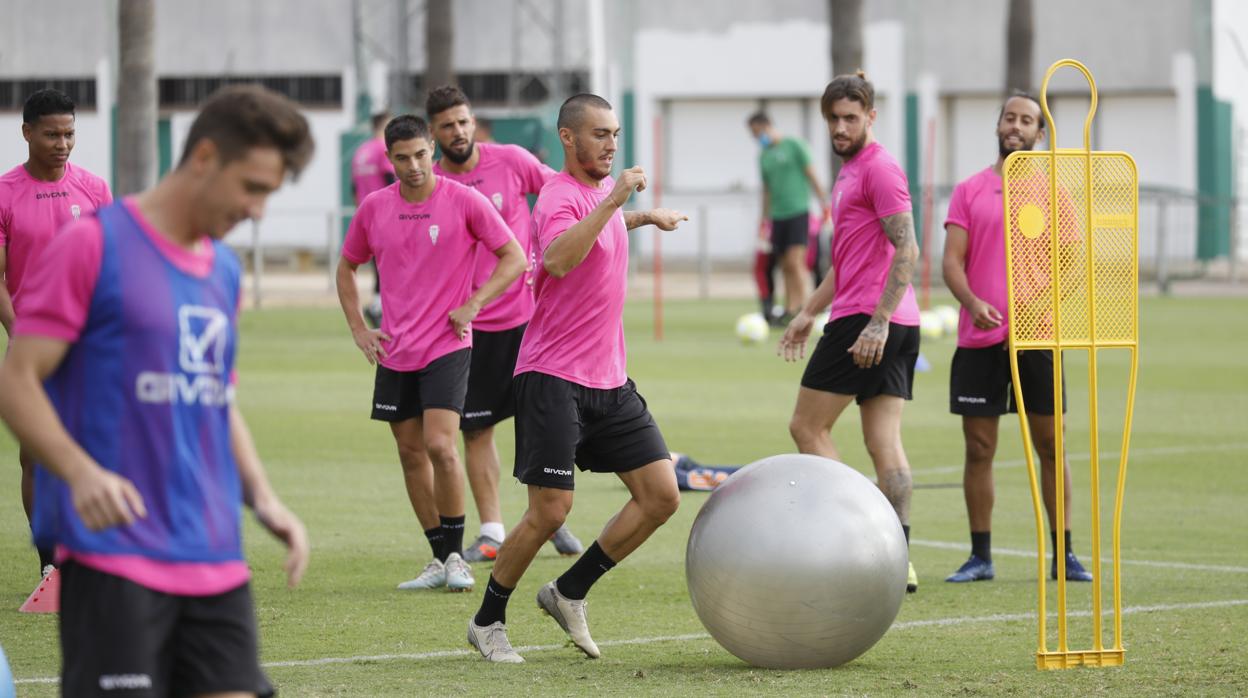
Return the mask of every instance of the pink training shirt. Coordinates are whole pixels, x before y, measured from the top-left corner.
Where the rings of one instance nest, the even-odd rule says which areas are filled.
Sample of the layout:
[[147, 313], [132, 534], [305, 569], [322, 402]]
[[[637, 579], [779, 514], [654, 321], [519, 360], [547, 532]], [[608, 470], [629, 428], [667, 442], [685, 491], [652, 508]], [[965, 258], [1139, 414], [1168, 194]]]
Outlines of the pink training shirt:
[[[73, 343], [79, 338], [84, 327], [99, 274], [103, 251], [103, 238], [100, 222], [90, 217], [73, 223], [48, 244], [45, 254], [48, 261], [55, 260], [56, 273], [39, 271], [31, 276], [24, 312], [17, 317], [14, 335], [47, 337]], [[226, 592], [248, 582], [250, 571], [244, 560], [215, 563], [160, 561], [137, 555], [119, 555], [78, 552], [61, 547], [57, 551], [57, 562], [69, 559], [96, 570], [123, 578], [150, 589], [164, 593], [188, 596], [209, 596]], [[205, 243], [196, 253], [177, 246], [151, 227], [128, 197], [124, 204], [159, 252], [181, 271], [200, 278], [208, 276], [213, 269], [214, 247]]]
[[[832, 193], [834, 232], [832, 248], [832, 265], [835, 275], [835, 294], [830, 313], [830, 320], [857, 314], [873, 314], [880, 300], [896, 250], [884, 234], [881, 218], [911, 210], [907, 179], [897, 162], [878, 142], [872, 142], [844, 163]], [[890, 322], [910, 326], [919, 325], [919, 312], [912, 286], [907, 285], [905, 294], [892, 314]]]
[[[626, 349], [622, 318], [627, 289], [628, 237], [622, 211], [617, 210], [604, 227], [582, 263], [560, 279], [550, 275], [542, 265], [538, 265], [535, 284], [536, 308], [521, 343], [515, 374], [533, 371], [547, 374], [593, 389], [614, 389], [626, 383]], [[592, 212], [612, 191], [614, 180], [608, 176], [595, 188], [585, 185], [566, 172], [558, 172], [541, 190], [533, 214], [537, 238], [535, 251], [539, 260], [553, 241]]]
[[[965, 260], [965, 270], [972, 293], [996, 309], [1007, 319], [1009, 310], [1006, 268], [1002, 179], [990, 166], [959, 183], [953, 192], [944, 226], [957, 225], [968, 232]], [[1005, 321], [998, 327], [990, 329], [976, 328], [972, 315], [962, 307], [959, 318], [957, 346], [965, 348], [981, 348], [1003, 343], [1008, 338], [1008, 325]]]
[[373, 138], [360, 145], [354, 153], [351, 166], [353, 187], [357, 209], [368, 195], [393, 183], [396, 179], [392, 163], [388, 160], [385, 142], [383, 138]]
[[79, 167], [66, 162], [64, 175], [57, 182], [46, 182], [33, 178], [23, 165], [18, 165], [0, 177], [0, 247], [6, 248], [7, 260], [5, 283], [17, 314], [21, 314], [23, 280], [30, 266], [35, 263], [56, 232], [66, 225], [110, 203], [112, 199], [108, 186], [102, 179]]
[[[478, 143], [479, 162], [472, 170], [464, 173], [449, 173], [441, 167], [441, 160], [434, 164], [435, 173], [474, 188], [485, 196], [498, 210], [527, 257], [531, 259], [531, 218], [526, 195], [539, 193], [544, 183], [556, 173], [526, 150], [518, 146], [487, 143]], [[505, 292], [483, 309], [473, 323], [474, 328], [481, 331], [496, 332], [511, 329], [528, 322], [532, 315], [534, 305], [530, 274], [526, 273], [516, 280]], [[477, 248], [473, 290], [480, 288], [487, 281], [497, 265], [497, 257], [488, 250]]]
[[436, 177], [433, 193], [423, 202], [413, 203], [403, 199], [399, 182], [368, 195], [353, 218], [341, 251], [344, 258], [356, 265], [375, 259], [381, 279], [381, 296], [384, 309], [381, 330], [393, 339], [382, 344], [387, 355], [379, 361], [390, 370], [408, 372], [420, 370], [441, 356], [472, 346], [471, 331], [462, 340], [456, 337], [449, 315], [470, 297], [475, 248], [479, 242], [486, 250], [497, 251], [514, 238], [494, 206], [478, 191], [443, 177]]

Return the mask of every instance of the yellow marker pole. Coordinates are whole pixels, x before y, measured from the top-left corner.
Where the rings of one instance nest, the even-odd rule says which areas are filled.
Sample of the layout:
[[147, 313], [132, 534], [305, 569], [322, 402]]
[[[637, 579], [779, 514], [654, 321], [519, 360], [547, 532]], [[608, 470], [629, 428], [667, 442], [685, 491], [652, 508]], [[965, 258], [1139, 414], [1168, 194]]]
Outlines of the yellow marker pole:
[[[1047, 96], [1049, 80], [1063, 62], [1059, 61], [1047, 70], [1041, 89], [1041, 105], [1049, 130], [1049, 234], [1050, 252], [1049, 257], [1052, 300], [1053, 366], [1055, 483], [1054, 525], [1055, 554], [1057, 577], [1058, 651], [1063, 654], [1068, 652], [1064, 533], [1065, 527], [1064, 492], [1065, 488], [1064, 467], [1058, 467], [1058, 458], [1064, 466], [1065, 450], [1064, 442], [1063, 359], [1061, 348], [1063, 338], [1062, 309], [1062, 268], [1059, 242], [1061, 235], [1057, 185], [1059, 166], [1057, 155], [1057, 129], [1048, 106]], [[1027, 449], [1032, 450], [1029, 442]]]
[[[1121, 526], [1127, 456], [1138, 370], [1138, 174], [1130, 155], [1092, 151], [1090, 136], [1097, 105], [1097, 89], [1091, 73], [1077, 61], [1066, 59], [1053, 64], [1045, 74], [1040, 102], [1051, 132], [1048, 152], [1016, 152], [1007, 158], [1003, 175], [1007, 276], [1010, 298], [1009, 332], [1011, 366], [1037, 527], [1038, 668], [1065, 668], [1078, 665], [1109, 666], [1122, 664], [1124, 656], [1121, 625]], [[1093, 587], [1093, 633], [1091, 650], [1071, 650], [1068, 642], [1065, 550], [1065, 447], [1062, 356], [1065, 349], [1089, 352], [1090, 493]], [[1057, 583], [1058, 650], [1047, 651], [1043, 502], [1037, 481], [1032, 442], [1018, 372], [1018, 351], [1043, 350], [1053, 353], [1055, 480], [1054, 530]], [[1103, 636], [1099, 424], [1099, 350], [1124, 348], [1130, 352], [1130, 370], [1122, 449], [1119, 463], [1113, 525], [1113, 562], [1114, 646], [1107, 651]], [[1054, 73], [1063, 66], [1078, 69], [1088, 81], [1091, 96], [1082, 149], [1057, 148], [1056, 128], [1047, 101], [1048, 85]], [[1068, 198], [1082, 189], [1078, 204]]]
[[[1131, 324], [1135, 333], [1135, 343], [1128, 348], [1130, 359], [1128, 393], [1125, 408], [1124, 424], [1116, 491], [1112, 538], [1112, 547], [1114, 623], [1114, 650], [1120, 658], [1124, 652], [1122, 625], [1121, 590], [1121, 524], [1129, 446], [1138, 373], [1138, 336], [1139, 322], [1138, 293], [1130, 296]], [[1138, 191], [1134, 191], [1132, 205], [1134, 231], [1138, 231]], [[1132, 259], [1131, 277], [1138, 280], [1138, 254], [1133, 254]]]

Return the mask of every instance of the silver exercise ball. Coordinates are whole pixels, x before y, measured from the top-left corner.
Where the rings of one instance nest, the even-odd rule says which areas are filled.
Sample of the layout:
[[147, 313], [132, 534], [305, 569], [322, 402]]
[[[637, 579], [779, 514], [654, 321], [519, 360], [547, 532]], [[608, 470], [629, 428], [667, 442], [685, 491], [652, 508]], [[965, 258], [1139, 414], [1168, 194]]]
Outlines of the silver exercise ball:
[[687, 585], [696, 613], [713, 638], [735, 656], [755, 666], [780, 669], [829, 668], [848, 662], [872, 647], [892, 625], [906, 591], [908, 552], [901, 524], [888, 500], [870, 480], [842, 463], [816, 456], [789, 454], [760, 459], [734, 474], [712, 492], [692, 525], [686, 553]]

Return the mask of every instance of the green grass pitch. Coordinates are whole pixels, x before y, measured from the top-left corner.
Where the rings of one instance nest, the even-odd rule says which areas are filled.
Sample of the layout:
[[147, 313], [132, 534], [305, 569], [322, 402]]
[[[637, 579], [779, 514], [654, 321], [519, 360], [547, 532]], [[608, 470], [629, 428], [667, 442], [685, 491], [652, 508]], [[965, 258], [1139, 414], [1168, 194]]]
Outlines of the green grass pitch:
[[[465, 621], [476, 608], [489, 569], [477, 565], [478, 591], [465, 595], [399, 592], [394, 587], [426, 563], [427, 547], [404, 497], [393, 443], [385, 427], [366, 418], [372, 380], [336, 309], [250, 311], [243, 316], [239, 396], [276, 488], [309, 528], [315, 550], [307, 578], [297, 591], [284, 588], [280, 547], [247, 519], [247, 550], [252, 563], [264, 662], [275, 685], [286, 696], [474, 695], [745, 695], [963, 695], [1242, 695], [1248, 692], [1248, 520], [1245, 509], [1248, 486], [1248, 368], [1241, 348], [1248, 344], [1244, 299], [1147, 299], [1142, 300], [1142, 358], [1125, 508], [1123, 585], [1127, 663], [1122, 668], [1035, 671], [1035, 532], [1016, 418], [1003, 418], [994, 522], [997, 580], [969, 585], [943, 584], [969, 550], [960, 484], [962, 449], [959, 421], [947, 412], [951, 338], [923, 342], [934, 370], [917, 375], [914, 401], [907, 406], [903, 436], [914, 474], [912, 559], [921, 578], [920, 592], [905, 599], [895, 626], [864, 656], [834, 671], [778, 672], [747, 667], [706, 636], [687, 598], [682, 558], [689, 528], [706, 494], [687, 492], [677, 515], [642, 548], [599, 583], [590, 595], [590, 624], [604, 658], [586, 661], [531, 601], [540, 584], [559, 574], [569, 563], [546, 547], [518, 588], [508, 613], [512, 639], [529, 661], [520, 666], [490, 666], [472, 654], [464, 641]], [[653, 341], [649, 303], [639, 301], [628, 306], [629, 367], [672, 447], [708, 463], [742, 463], [793, 449], [786, 430], [802, 366], [786, 365], [774, 355], [775, 335], [763, 346], [742, 347], [732, 335], [735, 318], [753, 307], [748, 301], [669, 302], [663, 342]], [[0, 437], [0, 610], [0, 641], [10, 659], [20, 695], [55, 695], [59, 659], [56, 619], [15, 612], [35, 582], [36, 562], [20, 506], [15, 445], [7, 433]], [[1086, 358], [1067, 357], [1071, 405], [1068, 448], [1075, 481], [1075, 549], [1089, 562]], [[580, 474], [571, 527], [587, 544], [627, 496], [611, 476]], [[1126, 373], [1123, 354], [1102, 354], [1102, 452], [1117, 452]], [[522, 510], [524, 491], [509, 477], [513, 435], [509, 422], [500, 429], [504, 511], [510, 526]], [[850, 409], [833, 435], [845, 461], [870, 475], [855, 409]], [[1072, 647], [1090, 644], [1088, 586], [1070, 586]], [[1112, 509], [1111, 457], [1105, 458], [1104, 523]], [[818, 529], [784, 532], [788, 536], [820, 536]], [[475, 512], [469, 509], [468, 538], [476, 534]]]

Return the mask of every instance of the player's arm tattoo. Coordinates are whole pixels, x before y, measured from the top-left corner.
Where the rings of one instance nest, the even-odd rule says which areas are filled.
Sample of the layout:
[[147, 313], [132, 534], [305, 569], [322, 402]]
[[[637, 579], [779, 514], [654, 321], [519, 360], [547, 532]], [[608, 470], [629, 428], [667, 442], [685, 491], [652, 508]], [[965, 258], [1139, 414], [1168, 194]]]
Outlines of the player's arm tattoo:
[[652, 221], [648, 211], [626, 211], [623, 213], [626, 229], [630, 230], [639, 227], [651, 224]]
[[889, 241], [896, 249], [881, 296], [872, 317], [873, 322], [888, 322], [905, 293], [911, 281], [918, 256], [918, 251], [912, 214], [908, 211], [881, 218], [883, 230]]

